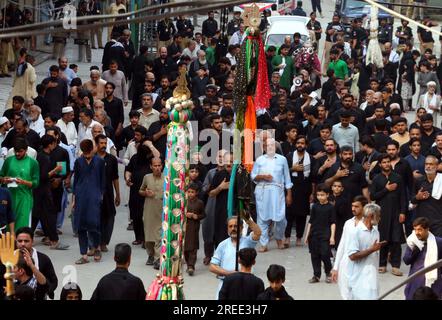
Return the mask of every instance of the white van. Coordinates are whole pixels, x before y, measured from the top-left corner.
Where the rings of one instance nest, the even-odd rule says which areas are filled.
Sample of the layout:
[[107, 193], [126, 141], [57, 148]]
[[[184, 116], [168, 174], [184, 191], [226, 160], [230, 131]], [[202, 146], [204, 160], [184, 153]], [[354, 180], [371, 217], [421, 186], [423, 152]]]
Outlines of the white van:
[[284, 38], [287, 36], [291, 36], [293, 39], [293, 33], [299, 32], [301, 36], [301, 40], [303, 43], [310, 40], [309, 34], [308, 30], [306, 26], [309, 20], [309, 17], [293, 16], [272, 16], [268, 18], [269, 26], [265, 38], [265, 44], [266, 48], [269, 46], [274, 46], [278, 49], [284, 42]]

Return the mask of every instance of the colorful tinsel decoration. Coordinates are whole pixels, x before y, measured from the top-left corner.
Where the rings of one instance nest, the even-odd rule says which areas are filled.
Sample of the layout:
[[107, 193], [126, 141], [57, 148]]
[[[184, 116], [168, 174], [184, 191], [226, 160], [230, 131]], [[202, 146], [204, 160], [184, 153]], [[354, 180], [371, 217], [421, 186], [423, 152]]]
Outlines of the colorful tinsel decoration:
[[188, 181], [188, 173], [190, 162], [190, 150], [189, 131], [186, 124], [191, 115], [192, 101], [187, 99], [187, 94], [180, 97], [170, 98], [166, 103], [166, 108], [169, 109], [169, 116], [171, 120], [167, 130], [167, 147], [164, 174], [165, 178], [164, 183], [163, 209], [162, 216], [162, 232], [160, 264], [160, 272], [150, 286], [147, 295], [147, 300], [184, 300], [183, 281], [181, 266], [185, 228], [185, 216], [187, 208], [187, 204], [185, 191]]
[[[269, 108], [271, 96], [267, 70], [267, 66], [262, 38], [258, 28], [247, 28], [245, 38], [241, 46], [241, 50], [239, 58], [237, 61], [237, 71], [235, 81], [235, 86], [233, 92], [233, 103], [236, 113], [236, 129], [234, 137], [234, 165], [232, 169], [228, 198], [228, 216], [233, 216], [235, 179], [237, 172], [251, 172], [253, 166], [254, 146], [255, 133], [257, 128], [257, 113]], [[241, 198], [239, 202], [239, 208], [244, 208]], [[244, 134], [241, 137], [239, 131]]]

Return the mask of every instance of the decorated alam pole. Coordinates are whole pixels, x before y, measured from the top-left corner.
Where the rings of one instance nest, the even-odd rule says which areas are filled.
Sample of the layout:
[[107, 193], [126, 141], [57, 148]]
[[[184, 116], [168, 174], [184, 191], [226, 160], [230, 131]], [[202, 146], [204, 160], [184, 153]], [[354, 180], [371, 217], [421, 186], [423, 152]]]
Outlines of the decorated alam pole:
[[[264, 113], [269, 106], [269, 102], [271, 98], [263, 40], [259, 28], [261, 21], [261, 15], [258, 6], [254, 3], [245, 7], [242, 17], [247, 28], [245, 38], [241, 45], [241, 51], [238, 59], [235, 86], [233, 93], [233, 103], [236, 115], [236, 128], [234, 136], [234, 162], [229, 183], [227, 213], [230, 218], [236, 211], [239, 225], [241, 219], [250, 219], [250, 213], [254, 210], [253, 195], [253, 187], [251, 181], [250, 174], [253, 167], [254, 143], [257, 126], [257, 116]], [[236, 250], [238, 254], [240, 242], [238, 238]], [[237, 254], [235, 270], [238, 270], [238, 256]]]
[[185, 67], [180, 70], [177, 86], [173, 93], [173, 97], [167, 100], [166, 107], [169, 111], [170, 123], [167, 129], [167, 147], [164, 172], [164, 182], [161, 243], [160, 258], [160, 271], [149, 287], [146, 300], [184, 300], [182, 269], [182, 258], [186, 220], [187, 201], [185, 192], [188, 181], [188, 174], [190, 162], [190, 146], [189, 131], [187, 123], [192, 114], [191, 109], [193, 104], [190, 99], [191, 95], [188, 89], [185, 74]]

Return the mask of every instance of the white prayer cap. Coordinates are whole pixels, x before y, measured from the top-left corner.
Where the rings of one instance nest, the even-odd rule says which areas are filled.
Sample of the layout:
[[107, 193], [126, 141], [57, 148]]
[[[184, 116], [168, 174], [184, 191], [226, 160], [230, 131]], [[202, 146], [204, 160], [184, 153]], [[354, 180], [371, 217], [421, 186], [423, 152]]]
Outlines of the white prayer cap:
[[3, 116], [3, 117], [0, 118], [0, 126], [1, 126], [10, 120], [8, 118]]
[[72, 112], [74, 111], [72, 107], [70, 106], [62, 108], [62, 112], [63, 114], [67, 113]]

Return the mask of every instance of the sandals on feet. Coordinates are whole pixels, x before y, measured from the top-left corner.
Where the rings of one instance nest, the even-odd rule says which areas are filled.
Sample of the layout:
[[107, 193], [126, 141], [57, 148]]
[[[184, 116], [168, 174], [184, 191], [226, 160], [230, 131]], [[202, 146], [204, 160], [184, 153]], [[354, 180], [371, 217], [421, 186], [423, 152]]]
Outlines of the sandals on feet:
[[51, 246], [51, 242], [48, 237], [44, 237], [43, 239], [42, 237], [42, 244], [46, 245], [47, 246]]
[[97, 262], [101, 261], [101, 256], [102, 258], [101, 251], [99, 250], [95, 250], [94, 257], [94, 261]]
[[76, 261], [75, 264], [77, 264], [77, 265], [89, 263], [89, 261], [83, 257], [82, 257]]

